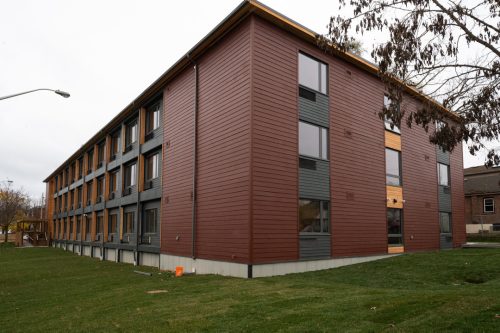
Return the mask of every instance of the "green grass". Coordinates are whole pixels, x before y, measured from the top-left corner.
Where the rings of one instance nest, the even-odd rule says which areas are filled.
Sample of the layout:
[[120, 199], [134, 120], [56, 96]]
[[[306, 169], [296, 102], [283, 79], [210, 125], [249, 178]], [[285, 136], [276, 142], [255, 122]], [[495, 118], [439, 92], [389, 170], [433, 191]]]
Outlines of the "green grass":
[[[151, 277], [132, 273], [136, 268], [131, 265], [100, 261], [51, 248], [33, 248], [21, 249], [0, 247], [0, 332], [263, 332], [500, 332], [500, 318], [494, 318], [500, 311], [500, 249], [470, 249], [405, 255], [384, 260], [324, 271], [250, 280], [213, 276], [186, 276], [178, 279], [168, 273], [146, 268], [139, 269], [154, 273]], [[152, 290], [167, 290], [166, 294], [146, 294]]]
[[467, 241], [470, 242], [495, 242], [500, 243], [500, 234], [475, 234], [473, 235], [467, 235]]

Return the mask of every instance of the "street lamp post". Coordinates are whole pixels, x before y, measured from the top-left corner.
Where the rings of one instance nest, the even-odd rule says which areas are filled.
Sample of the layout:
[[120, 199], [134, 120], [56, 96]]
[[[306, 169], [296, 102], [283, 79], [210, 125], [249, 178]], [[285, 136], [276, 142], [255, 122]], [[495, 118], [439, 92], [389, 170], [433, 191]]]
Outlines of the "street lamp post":
[[55, 90], [46, 88], [38, 88], [40, 89], [36, 89], [19, 93], [14, 94], [1, 97], [0, 96], [0, 100], [2, 100], [30, 93], [43, 90], [47, 91], [51, 91], [65, 98], [71, 97], [70, 96], [70, 94], [64, 91], [59, 90]]

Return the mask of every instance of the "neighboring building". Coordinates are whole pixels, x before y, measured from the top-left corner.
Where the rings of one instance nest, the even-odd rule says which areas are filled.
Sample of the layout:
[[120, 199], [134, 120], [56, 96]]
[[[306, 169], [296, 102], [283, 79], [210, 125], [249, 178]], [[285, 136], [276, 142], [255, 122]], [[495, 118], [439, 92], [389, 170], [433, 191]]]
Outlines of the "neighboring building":
[[496, 205], [500, 204], [500, 168], [496, 167], [490, 168], [483, 166], [478, 166], [464, 169], [465, 212], [465, 222], [467, 226], [467, 233], [478, 233], [481, 229], [488, 232], [500, 230], [494, 230], [493, 224], [500, 224], [500, 212]]
[[[377, 114], [388, 101], [375, 67], [361, 58], [343, 53], [328, 55], [317, 47], [314, 33], [255, 1], [244, 1], [239, 7], [46, 179], [49, 215], [55, 245], [88, 255], [170, 269], [182, 264], [186, 271], [253, 277], [319, 269], [374, 259], [387, 254], [458, 247], [465, 242], [462, 147], [458, 146], [452, 153], [443, 153], [429, 142], [427, 133], [422, 128], [392, 128], [380, 120]], [[407, 86], [404, 102], [410, 110], [433, 102]], [[443, 109], [451, 120], [456, 116]]]

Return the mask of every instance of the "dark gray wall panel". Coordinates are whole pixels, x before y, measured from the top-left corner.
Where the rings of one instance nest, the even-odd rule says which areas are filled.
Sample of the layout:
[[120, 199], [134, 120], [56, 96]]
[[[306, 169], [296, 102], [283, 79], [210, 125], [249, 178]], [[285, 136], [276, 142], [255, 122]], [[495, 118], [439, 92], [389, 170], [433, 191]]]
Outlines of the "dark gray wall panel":
[[437, 162], [440, 163], [448, 165], [450, 164], [450, 159], [449, 152], [445, 152], [440, 148], [437, 145], [436, 148], [436, 152]]
[[141, 151], [142, 153], [146, 153], [156, 148], [161, 146], [163, 141], [163, 135], [159, 134], [160, 135], [155, 135], [155, 137], [145, 142], [141, 147]]
[[310, 122], [328, 128], [329, 126], [329, 109], [328, 96], [322, 95], [316, 92], [316, 102], [307, 99], [299, 96], [299, 119]]
[[305, 169], [303, 168], [299, 168], [299, 197], [302, 198], [318, 199], [329, 200], [330, 194], [329, 171], [329, 161], [319, 161], [319, 159], [316, 163], [316, 170]]
[[439, 211], [446, 212], [451, 212], [451, 202], [450, 187], [438, 186], [438, 191], [439, 191], [438, 195], [439, 205]]
[[330, 257], [331, 240], [329, 239], [331, 238], [329, 234], [325, 235], [307, 235], [301, 234], [299, 237], [300, 259], [312, 259]]

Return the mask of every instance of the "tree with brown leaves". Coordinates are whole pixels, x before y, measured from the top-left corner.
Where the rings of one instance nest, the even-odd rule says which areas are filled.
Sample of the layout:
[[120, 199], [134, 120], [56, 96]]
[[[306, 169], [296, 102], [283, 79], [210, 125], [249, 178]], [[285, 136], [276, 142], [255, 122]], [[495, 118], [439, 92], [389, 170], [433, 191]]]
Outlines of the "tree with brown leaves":
[[[500, 131], [500, 0], [463, 1], [459, 0], [350, 0], [340, 0], [340, 8], [352, 8], [353, 15], [347, 18], [339, 16], [330, 18], [328, 34], [320, 39], [321, 44], [333, 48], [348, 51], [354, 40], [354, 36], [370, 32], [381, 32], [387, 36], [383, 42], [374, 46], [371, 55], [379, 69], [379, 75], [386, 84], [391, 106], [380, 112], [381, 118], [388, 118], [398, 125], [404, 118], [410, 128], [413, 123], [427, 129], [434, 128], [429, 135], [430, 141], [449, 151], [464, 140], [473, 155], [485, 146], [485, 142], [499, 139]], [[424, 103], [418, 111], [405, 110], [402, 100], [405, 85], [419, 90], [459, 116], [458, 122], [449, 122], [435, 103]], [[490, 149], [486, 162], [488, 166], [500, 164], [500, 153]], [[443, 126], [428, 126], [437, 121], [442, 122]], [[324, 43], [325, 39], [334, 43]]]
[[4, 242], [8, 242], [8, 231], [10, 226], [19, 218], [23, 216], [29, 207], [29, 203], [30, 201], [28, 195], [20, 189], [14, 189], [9, 185], [0, 187], [0, 227], [4, 233], [5, 237]]

